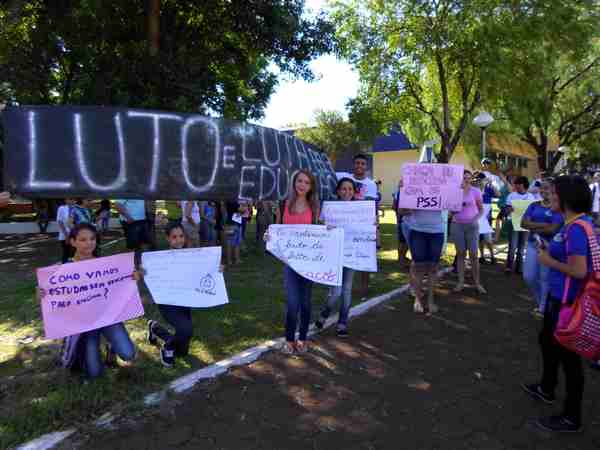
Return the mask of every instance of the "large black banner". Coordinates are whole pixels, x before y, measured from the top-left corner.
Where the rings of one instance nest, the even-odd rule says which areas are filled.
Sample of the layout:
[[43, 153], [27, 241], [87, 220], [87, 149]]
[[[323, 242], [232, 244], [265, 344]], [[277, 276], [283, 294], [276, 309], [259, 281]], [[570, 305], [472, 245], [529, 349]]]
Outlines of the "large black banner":
[[149, 199], [283, 199], [288, 192], [291, 177], [297, 169], [308, 169], [318, 180], [321, 198], [327, 199], [334, 194], [336, 176], [326, 155], [308, 144], [282, 132], [254, 125], [197, 115], [158, 111], [101, 107], [26, 106], [6, 108], [2, 114], [5, 134], [5, 185], [10, 191], [33, 198], [42, 197], [144, 198]]

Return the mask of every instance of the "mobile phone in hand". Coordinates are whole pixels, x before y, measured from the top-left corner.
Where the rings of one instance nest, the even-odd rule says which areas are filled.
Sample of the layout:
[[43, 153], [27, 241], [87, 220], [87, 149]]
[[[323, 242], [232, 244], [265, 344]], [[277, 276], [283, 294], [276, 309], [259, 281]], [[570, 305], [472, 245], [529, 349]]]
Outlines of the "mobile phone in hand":
[[546, 246], [544, 240], [537, 234], [535, 234], [534, 237], [536, 243], [536, 247], [539, 249], [544, 249]]

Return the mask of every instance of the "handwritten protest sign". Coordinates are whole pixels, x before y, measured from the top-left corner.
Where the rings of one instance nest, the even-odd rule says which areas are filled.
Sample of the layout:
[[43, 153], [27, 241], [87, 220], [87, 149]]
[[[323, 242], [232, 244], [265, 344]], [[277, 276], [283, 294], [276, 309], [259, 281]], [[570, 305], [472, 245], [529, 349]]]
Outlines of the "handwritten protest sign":
[[342, 282], [342, 268], [344, 241], [344, 231], [341, 227], [328, 230], [326, 226], [316, 225], [270, 225], [268, 229], [269, 239], [267, 243], [267, 250], [302, 276], [317, 283], [333, 286], [340, 286]]
[[484, 212], [478, 223], [479, 225], [479, 233], [480, 235], [485, 234], [491, 234], [493, 231], [488, 220], [489, 215], [491, 210], [491, 204], [484, 204], [483, 206]]
[[514, 232], [515, 231], [529, 231], [522, 228], [521, 225], [522, 218], [529, 205], [536, 200], [513, 200], [511, 202], [513, 210], [511, 214], [511, 219]]
[[344, 231], [344, 254], [343, 265], [354, 270], [373, 272], [377, 272], [376, 244], [375, 201], [325, 201], [322, 207], [322, 218], [327, 225], [343, 227]]
[[460, 186], [462, 182], [464, 169], [462, 165], [413, 163], [405, 163], [402, 167], [403, 186], [399, 200], [399, 208], [412, 209], [461, 211], [462, 207], [463, 192]]
[[132, 277], [134, 266], [133, 252], [78, 262], [41, 268], [37, 270], [38, 286], [45, 291], [41, 304], [46, 339], [55, 339], [96, 329], [142, 316], [144, 312], [139, 295], [137, 284]]
[[155, 303], [162, 304], [203, 308], [212, 307], [225, 304], [229, 302], [223, 274], [219, 270], [221, 258], [221, 247], [196, 248], [147, 252], [142, 254], [142, 265], [145, 271], [144, 280], [151, 293]]

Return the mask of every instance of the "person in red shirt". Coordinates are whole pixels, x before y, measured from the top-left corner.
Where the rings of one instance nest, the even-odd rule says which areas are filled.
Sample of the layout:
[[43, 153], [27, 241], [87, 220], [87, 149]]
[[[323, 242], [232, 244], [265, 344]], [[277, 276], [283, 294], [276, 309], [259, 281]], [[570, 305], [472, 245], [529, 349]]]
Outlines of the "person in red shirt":
[[[304, 353], [307, 349], [307, 337], [311, 316], [311, 301], [312, 281], [303, 277], [286, 265], [284, 269], [284, 276], [287, 298], [285, 328], [285, 334], [286, 342], [283, 348], [284, 353], [291, 354], [295, 352]], [[316, 224], [320, 215], [317, 181], [311, 173], [305, 170], [299, 170], [292, 178], [292, 188], [288, 197], [284, 200], [276, 211], [277, 223], [289, 225], [305, 225]], [[300, 315], [299, 338], [296, 342], [296, 331], [298, 324], [298, 315]], [[269, 239], [268, 233], [265, 233], [265, 240]]]

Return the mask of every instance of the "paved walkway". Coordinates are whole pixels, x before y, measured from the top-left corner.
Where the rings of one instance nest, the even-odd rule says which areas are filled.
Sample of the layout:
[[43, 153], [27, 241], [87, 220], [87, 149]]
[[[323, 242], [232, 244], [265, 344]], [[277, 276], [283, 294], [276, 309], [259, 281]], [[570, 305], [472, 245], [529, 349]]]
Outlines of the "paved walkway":
[[[517, 276], [507, 277], [496, 267], [486, 266], [483, 276], [491, 294], [478, 297], [468, 290], [460, 296], [449, 292], [454, 280], [448, 276], [438, 291], [441, 313], [429, 318], [413, 314], [406, 296], [352, 322], [350, 339], [339, 339], [330, 330], [317, 337], [310, 353], [302, 357], [287, 357], [278, 353], [270, 353], [252, 365], [236, 369], [214, 381], [201, 384], [186, 395], [176, 396], [157, 407], [129, 415], [112, 429], [90, 429], [60, 445], [61, 449], [358, 449], [489, 449], [590, 450], [600, 448], [600, 373], [587, 369], [584, 410], [586, 429], [583, 435], [554, 437], [531, 426], [530, 418], [551, 413], [559, 408], [538, 404], [519, 389], [520, 381], [536, 381], [540, 360], [536, 339], [540, 322], [529, 313], [533, 306], [524, 294], [525, 288]], [[562, 385], [557, 398], [563, 399]]]

